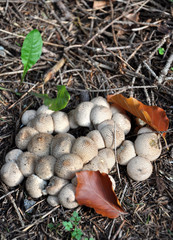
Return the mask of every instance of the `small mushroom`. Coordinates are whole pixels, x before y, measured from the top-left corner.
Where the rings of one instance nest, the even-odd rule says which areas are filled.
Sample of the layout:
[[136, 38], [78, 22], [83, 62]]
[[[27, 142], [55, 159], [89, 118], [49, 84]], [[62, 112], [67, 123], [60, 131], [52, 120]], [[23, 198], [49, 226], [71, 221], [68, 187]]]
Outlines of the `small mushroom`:
[[48, 204], [53, 207], [58, 206], [59, 205], [59, 201], [58, 196], [48, 196], [47, 199]]
[[40, 134], [36, 134], [30, 141], [27, 147], [27, 150], [32, 153], [33, 153], [38, 156], [41, 157], [48, 155], [49, 155], [50, 151], [50, 146], [53, 136], [51, 134], [45, 133], [38, 133]]
[[143, 127], [138, 130], [137, 134], [140, 135], [138, 134], [149, 133], [153, 133], [154, 132], [152, 128], [151, 130], [151, 128], [146, 126], [147, 127]]
[[112, 114], [118, 113], [125, 114], [125, 110], [119, 106], [115, 104], [112, 104], [110, 107]]
[[34, 169], [36, 162], [38, 159], [38, 157], [34, 154], [30, 152], [25, 152], [21, 154], [18, 159], [17, 162], [18, 165], [20, 170], [25, 177], [27, 177], [32, 174], [34, 173]]
[[10, 162], [5, 163], [2, 167], [0, 171], [1, 178], [4, 183], [8, 186], [10, 187], [14, 187], [21, 183], [23, 181], [24, 177], [20, 170], [19, 169], [18, 165], [14, 162], [12, 161], [8, 161]]
[[58, 158], [55, 164], [55, 174], [59, 177], [63, 178], [64, 179], [72, 179], [75, 175], [76, 172], [81, 170], [83, 166], [83, 162], [81, 158], [78, 155], [74, 154], [70, 153], [72, 154], [65, 154]]
[[50, 115], [55, 112], [51, 110], [47, 107], [49, 106], [43, 105], [42, 105], [37, 109], [36, 113], [37, 115], [41, 114], [45, 114]]
[[57, 195], [62, 188], [69, 183], [69, 181], [65, 179], [55, 176], [52, 176], [50, 180], [47, 187], [46, 186], [46, 190], [47, 194], [52, 195]]
[[116, 153], [117, 151], [117, 160], [120, 165], [127, 165], [127, 164], [130, 160], [131, 159], [136, 156], [136, 154], [133, 142], [129, 141], [130, 140], [125, 140], [117, 150]]
[[95, 143], [96, 144], [98, 149], [101, 149], [105, 147], [105, 144], [103, 139], [102, 136], [98, 130], [92, 130], [94, 131], [90, 131], [87, 135], [87, 137], [91, 138]]
[[101, 96], [99, 96], [94, 98], [90, 101], [93, 103], [95, 104], [93, 105], [103, 106], [109, 108], [110, 106], [106, 99]]
[[115, 191], [116, 185], [114, 178], [110, 175], [108, 175], [109, 178], [112, 184], [113, 191], [114, 189]]
[[70, 153], [72, 146], [75, 141], [75, 137], [72, 135], [68, 133], [60, 133], [56, 135], [55, 135], [52, 140], [51, 145], [51, 153], [54, 157], [59, 158], [62, 154], [69, 153]]
[[97, 126], [97, 130], [99, 131], [104, 127], [109, 125], [114, 127], [115, 124], [113, 120], [111, 119], [107, 120], [106, 120], [102, 122]]
[[89, 127], [91, 126], [91, 122], [90, 118], [91, 110], [93, 109], [94, 105], [92, 102], [83, 102], [79, 104], [75, 110], [75, 120], [78, 125], [82, 127]]
[[34, 110], [26, 110], [23, 114], [21, 120], [21, 121], [23, 125], [27, 125], [29, 121], [30, 121], [36, 117], [36, 111]]
[[36, 162], [35, 169], [35, 174], [41, 178], [41, 179], [45, 180], [49, 180], [54, 174], [54, 168], [56, 160], [56, 158], [50, 155], [48, 156], [46, 156], [41, 158]]
[[94, 141], [87, 137], [80, 137], [76, 139], [72, 147], [71, 152], [72, 153], [77, 154], [82, 159], [84, 164], [87, 163], [98, 154], [98, 150], [97, 146]]
[[74, 108], [73, 110], [72, 110], [68, 113], [68, 117], [69, 121], [70, 129], [74, 129], [78, 128], [78, 125], [75, 119], [75, 114], [76, 112]]
[[102, 122], [106, 120], [107, 120], [111, 119], [112, 115], [112, 113], [110, 109], [106, 107], [102, 106], [98, 106], [96, 105], [91, 111], [90, 117], [91, 121], [92, 122], [94, 126], [96, 126]]
[[131, 128], [131, 122], [129, 117], [125, 114], [118, 113], [114, 113], [112, 117], [112, 118], [118, 127], [122, 129], [124, 131], [125, 135], [129, 133]]
[[129, 161], [127, 165], [127, 172], [130, 177], [134, 180], [137, 181], [141, 181], [145, 180], [151, 176], [153, 168], [151, 162], [147, 159], [142, 157], [136, 156]]
[[32, 120], [28, 123], [28, 126], [32, 127], [38, 131], [38, 132], [43, 133], [47, 133], [52, 134], [54, 130], [54, 125], [53, 120], [51, 115], [45, 114], [40, 114], [38, 115]]
[[16, 162], [18, 158], [20, 155], [21, 153], [22, 155], [23, 151], [19, 149], [14, 149], [10, 151], [6, 154], [5, 158], [5, 162], [10, 162], [11, 161]]
[[53, 113], [52, 116], [54, 125], [54, 129], [55, 133], [65, 133], [69, 131], [70, 127], [69, 120], [68, 121], [68, 116], [65, 112], [59, 111], [57, 111]]
[[95, 157], [88, 163], [84, 166], [82, 170], [86, 170], [95, 171], [99, 170], [102, 173], [108, 173], [108, 168], [106, 160], [102, 157], [101, 156], [97, 156]]
[[69, 184], [64, 187], [63, 187], [58, 196], [59, 201], [61, 205], [68, 209], [72, 209], [77, 207], [78, 205], [78, 204], [75, 200], [75, 191], [76, 189], [74, 185], [73, 184]]
[[15, 138], [15, 142], [17, 147], [20, 149], [24, 150], [26, 149], [29, 142], [33, 137], [34, 136], [39, 133], [38, 132], [38, 131], [33, 128], [26, 126], [27, 127], [23, 127], [18, 133]]
[[136, 139], [134, 145], [135, 143], [135, 148], [136, 154], [142, 157], [149, 159], [151, 161], [153, 161], [157, 159], [160, 155], [162, 150], [161, 143], [159, 137], [160, 136], [155, 133], [146, 133], [138, 135]]
[[99, 150], [98, 155], [99, 156], [105, 159], [105, 160], [107, 164], [108, 171], [110, 172], [110, 171], [113, 167], [115, 164], [115, 155], [113, 150], [109, 148], [105, 148], [101, 150]]
[[146, 125], [146, 121], [145, 123], [142, 119], [139, 118], [135, 118], [136, 125], [140, 127], [144, 127]]
[[29, 195], [33, 198], [38, 198], [42, 196], [43, 194], [42, 192], [45, 188], [47, 183], [46, 182], [46, 181], [38, 177], [37, 175], [33, 174], [29, 176], [26, 181], [26, 189]]

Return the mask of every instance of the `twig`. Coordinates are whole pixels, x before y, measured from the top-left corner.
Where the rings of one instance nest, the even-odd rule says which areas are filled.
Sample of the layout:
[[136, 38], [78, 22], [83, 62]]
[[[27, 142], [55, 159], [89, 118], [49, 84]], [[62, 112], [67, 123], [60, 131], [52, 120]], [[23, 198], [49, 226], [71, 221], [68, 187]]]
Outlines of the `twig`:
[[16, 190], [13, 190], [7, 193], [1, 197], [0, 196], [0, 200], [1, 200], [7, 196], [17, 191], [19, 189], [14, 189]]
[[165, 66], [162, 70], [160, 75], [158, 79], [158, 83], [161, 84], [164, 80], [165, 76], [167, 75], [173, 61], [173, 53], [171, 53], [170, 57], [169, 57]]
[[120, 226], [111, 240], [115, 240], [118, 235], [120, 231], [124, 225], [126, 221], [127, 220], [123, 220], [123, 221]]

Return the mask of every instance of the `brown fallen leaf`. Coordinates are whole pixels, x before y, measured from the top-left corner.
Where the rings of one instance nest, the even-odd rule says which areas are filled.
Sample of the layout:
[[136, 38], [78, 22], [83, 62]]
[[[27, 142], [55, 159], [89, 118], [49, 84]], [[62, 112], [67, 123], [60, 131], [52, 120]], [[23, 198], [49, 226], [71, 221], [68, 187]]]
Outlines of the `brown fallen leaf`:
[[93, 9], [97, 9], [97, 10], [105, 7], [109, 5], [110, 4], [109, 1], [94, 1], [93, 4]]
[[118, 105], [135, 116], [141, 119], [153, 128], [158, 131], [164, 131], [164, 133], [162, 135], [164, 138], [166, 134], [165, 130], [166, 131], [167, 131], [169, 126], [169, 120], [167, 116], [165, 111], [161, 108], [156, 106], [149, 106], [145, 105], [136, 99], [131, 97], [132, 98], [127, 98], [122, 95], [122, 94], [119, 94], [115, 95], [108, 95], [107, 97], [107, 101], [116, 105]]
[[103, 216], [105, 216], [109, 218], [116, 218], [120, 215], [123, 214], [127, 214], [123, 209], [121, 206], [119, 201], [114, 191], [113, 192], [112, 184], [110, 180], [108, 175], [105, 173], [101, 173], [98, 171], [83, 171], [76, 173], [77, 181], [76, 195], [75, 196], [77, 201], [80, 205], [84, 205], [95, 209], [95, 211]]

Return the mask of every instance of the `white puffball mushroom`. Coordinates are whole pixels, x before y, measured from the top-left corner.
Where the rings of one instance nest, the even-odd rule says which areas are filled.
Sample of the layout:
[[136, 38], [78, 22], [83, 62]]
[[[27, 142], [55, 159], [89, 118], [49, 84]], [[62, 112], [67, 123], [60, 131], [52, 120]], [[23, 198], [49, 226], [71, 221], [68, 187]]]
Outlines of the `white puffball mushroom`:
[[139, 118], [135, 118], [135, 123], [136, 121], [137, 126], [142, 127], [144, 127], [146, 125], [146, 121], [145, 123], [142, 119]]
[[95, 143], [96, 144], [98, 149], [101, 149], [105, 147], [105, 144], [102, 136], [98, 130], [92, 130], [94, 131], [90, 131], [87, 135], [87, 137], [91, 138]]
[[5, 162], [10, 162], [11, 161], [16, 162], [18, 158], [20, 155], [21, 153], [22, 155], [23, 151], [19, 149], [14, 149], [10, 151], [6, 154], [5, 158]]
[[57, 195], [62, 188], [69, 183], [69, 181], [65, 179], [55, 176], [52, 176], [50, 180], [47, 187], [46, 186], [46, 190], [47, 194], [52, 195]]
[[15, 138], [15, 142], [17, 147], [22, 150], [25, 150], [26, 149], [29, 142], [32, 138], [34, 136], [39, 133], [38, 132], [38, 131], [31, 127], [25, 126], [27, 127], [24, 127], [21, 129], [20, 130], [17, 134]]
[[114, 127], [115, 124], [113, 120], [111, 119], [107, 120], [106, 120], [102, 122], [97, 126], [97, 130], [99, 131], [104, 127], [109, 125]]
[[14, 162], [12, 161], [8, 161], [10, 162], [5, 163], [2, 167], [0, 171], [1, 178], [4, 183], [8, 186], [10, 187], [14, 187], [21, 183], [23, 181], [24, 177], [20, 170], [19, 169], [18, 165]]
[[34, 154], [29, 152], [25, 152], [21, 154], [18, 159], [17, 162], [18, 165], [20, 170], [25, 177], [27, 177], [32, 174], [34, 173], [34, 168], [36, 163], [38, 159], [38, 158], [39, 157]]
[[113, 103], [110, 107], [112, 114], [119, 113], [125, 114], [125, 110], [119, 106], [114, 104]]
[[110, 175], [108, 175], [109, 178], [112, 184], [113, 191], [114, 189], [115, 191], [116, 185], [114, 178]]
[[47, 199], [48, 204], [53, 207], [55, 207], [59, 205], [59, 201], [58, 196], [48, 196]]
[[108, 168], [106, 160], [102, 157], [101, 156], [97, 156], [95, 157], [88, 163], [84, 166], [82, 170], [86, 170], [95, 171], [99, 170], [102, 173], [108, 173]]
[[58, 196], [59, 201], [61, 205], [68, 209], [72, 209], [77, 207], [79, 204], [76, 202], [75, 197], [75, 191], [76, 189], [74, 185], [73, 184], [69, 184], [64, 187], [63, 187]]
[[36, 134], [30, 141], [27, 147], [27, 150], [32, 153], [33, 153], [38, 156], [41, 157], [48, 155], [49, 155], [50, 151], [50, 146], [53, 136], [51, 134], [45, 133], [38, 133], [40, 134]]
[[162, 149], [161, 143], [159, 138], [161, 137], [155, 133], [143, 133], [145, 134], [138, 135], [134, 143], [135, 147], [136, 154], [142, 157], [149, 159], [150, 161], [154, 161], [155, 160], [160, 156]]
[[141, 181], [145, 180], [151, 176], [153, 168], [151, 162], [147, 159], [142, 157], [136, 156], [129, 161], [127, 165], [127, 172], [130, 177], [134, 180], [137, 181]]
[[63, 154], [68, 153], [72, 152], [71, 151], [72, 146], [75, 141], [75, 137], [72, 135], [68, 133], [60, 133], [56, 135], [55, 135], [52, 140], [51, 145], [51, 153], [54, 157], [58, 158]]
[[107, 164], [108, 169], [109, 173], [110, 171], [113, 167], [115, 164], [115, 155], [113, 150], [109, 148], [105, 148], [101, 150], [99, 150], [98, 155], [99, 156], [105, 159], [105, 160]]
[[46, 156], [41, 158], [36, 162], [35, 169], [35, 174], [39, 177], [44, 180], [49, 180], [54, 174], [54, 168], [56, 160], [56, 158], [50, 155], [48, 156]]
[[103, 106], [109, 108], [110, 106], [106, 99], [101, 96], [99, 96], [94, 98], [90, 101], [93, 103], [95, 104], [93, 105]]
[[97, 146], [94, 141], [87, 137], [80, 137], [76, 139], [72, 147], [71, 152], [72, 153], [77, 154], [82, 159], [84, 164], [88, 163], [88, 162], [98, 154], [98, 150]]
[[91, 122], [90, 118], [91, 110], [93, 109], [94, 105], [92, 102], [83, 102], [79, 104], [75, 110], [75, 120], [78, 125], [82, 127], [89, 127], [91, 126]]
[[50, 115], [55, 112], [51, 110], [47, 107], [49, 106], [43, 105], [42, 105], [37, 109], [36, 113], [37, 115], [41, 114], [45, 114]]
[[36, 115], [36, 111], [34, 110], [26, 110], [23, 114], [21, 120], [21, 121], [23, 125], [27, 125], [30, 120], [34, 119]]
[[38, 177], [37, 175], [33, 174], [31, 175], [26, 179], [26, 184], [25, 182], [26, 189], [29, 195], [33, 198], [38, 198], [42, 196], [43, 194], [42, 192], [45, 188], [47, 183], [46, 182], [46, 181]]
[[70, 153], [72, 154], [65, 154], [58, 158], [55, 164], [55, 174], [59, 177], [63, 178], [64, 179], [72, 179], [75, 175], [76, 172], [81, 170], [83, 167], [83, 162], [81, 158], [78, 155], [74, 154]]
[[147, 127], [143, 127], [138, 130], [137, 134], [149, 133], [153, 133], [155, 131], [149, 127], [145, 126]]
[[69, 120], [68, 121], [68, 116], [65, 112], [59, 111], [57, 111], [53, 113], [52, 116], [53, 121], [54, 125], [54, 129], [55, 133], [65, 133], [69, 131], [70, 127]]
[[112, 113], [110, 109], [111, 108], [103, 107], [105, 106], [100, 106], [96, 105], [91, 111], [90, 117], [91, 121], [92, 122], [94, 126], [96, 126], [102, 122], [106, 120], [107, 120], [111, 119], [112, 115]]
[[118, 127], [122, 129], [124, 131], [125, 135], [129, 133], [131, 128], [131, 122], [129, 117], [125, 114], [118, 113], [114, 113], [112, 117], [112, 118]]
[[38, 131], [38, 132], [43, 133], [47, 133], [52, 134], [54, 130], [54, 125], [53, 120], [51, 115], [47, 114], [40, 114], [38, 115], [32, 120], [28, 123], [28, 126], [32, 127]]
[[117, 154], [117, 160], [120, 165], [127, 165], [127, 164], [130, 160], [131, 159], [136, 156], [135, 147], [134, 149], [134, 144], [133, 142], [129, 140], [125, 140], [117, 150], [116, 152]]
[[75, 114], [76, 112], [74, 108], [73, 110], [72, 110], [68, 113], [68, 117], [69, 121], [70, 129], [74, 129], [78, 128], [78, 125], [75, 119]]

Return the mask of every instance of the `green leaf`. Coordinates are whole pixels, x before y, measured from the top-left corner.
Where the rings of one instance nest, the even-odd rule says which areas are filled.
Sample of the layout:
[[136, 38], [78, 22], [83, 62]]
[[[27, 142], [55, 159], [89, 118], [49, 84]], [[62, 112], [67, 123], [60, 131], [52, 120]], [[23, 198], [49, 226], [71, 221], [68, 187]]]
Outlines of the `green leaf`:
[[63, 227], [64, 226], [66, 231], [70, 231], [73, 227], [71, 222], [64, 221], [63, 223]]
[[22, 62], [24, 66], [24, 71], [22, 77], [22, 82], [27, 72], [39, 59], [41, 55], [43, 42], [42, 39], [40, 32], [36, 29], [35, 29], [31, 31], [30, 31], [28, 35], [26, 36], [24, 41], [23, 44], [21, 51], [21, 56]]
[[77, 228], [75, 228], [73, 232], [71, 234], [72, 239], [80, 240], [82, 235], [83, 235], [83, 231], [82, 233], [81, 229]]
[[55, 228], [53, 227], [55, 227], [53, 223], [50, 223], [46, 226], [51, 230]]
[[67, 88], [63, 85], [61, 86], [57, 86], [57, 92], [58, 90], [57, 97], [55, 98], [50, 98], [47, 94], [43, 94], [33, 93], [31, 94], [35, 95], [35, 96], [43, 99], [45, 105], [49, 107], [49, 109], [54, 111], [58, 111], [64, 108], [65, 108], [68, 103], [70, 99], [70, 95], [66, 89]]
[[159, 48], [158, 51], [160, 55], [164, 55], [165, 49], [163, 48]]

